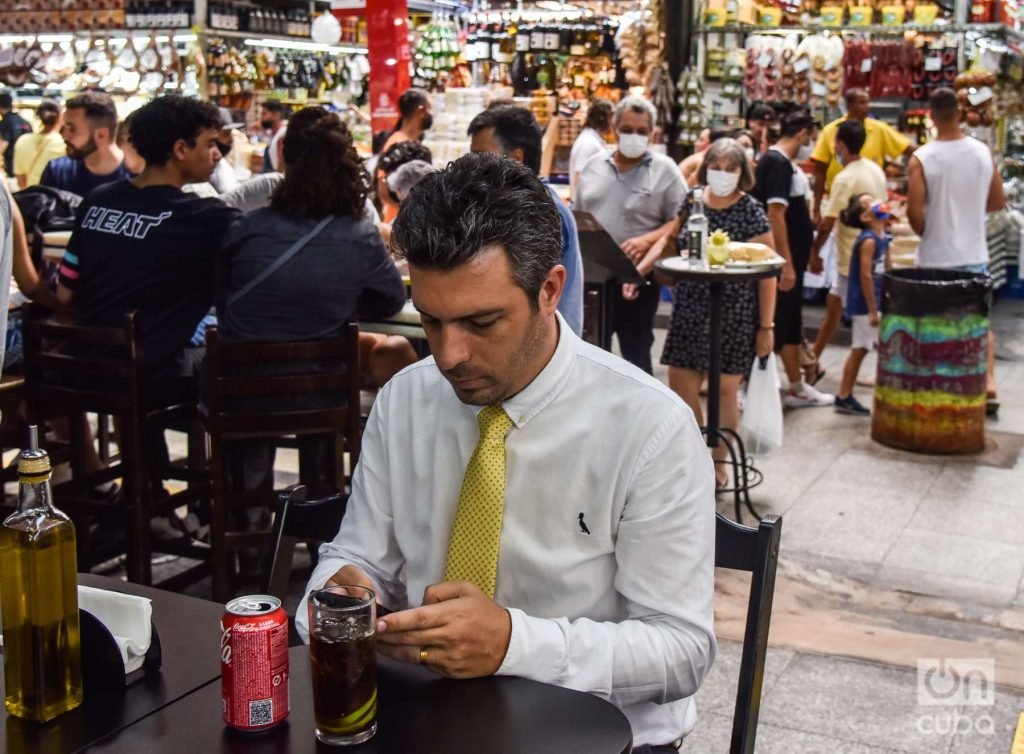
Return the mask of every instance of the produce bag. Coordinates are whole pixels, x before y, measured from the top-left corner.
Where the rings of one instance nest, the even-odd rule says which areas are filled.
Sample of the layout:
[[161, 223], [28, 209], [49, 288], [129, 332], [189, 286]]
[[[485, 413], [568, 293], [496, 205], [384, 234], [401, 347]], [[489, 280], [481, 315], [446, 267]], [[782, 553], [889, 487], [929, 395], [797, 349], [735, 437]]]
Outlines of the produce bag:
[[783, 419], [779, 377], [774, 353], [763, 358], [755, 357], [748, 383], [744, 410], [740, 428], [747, 451], [755, 455], [761, 455], [783, 446]]

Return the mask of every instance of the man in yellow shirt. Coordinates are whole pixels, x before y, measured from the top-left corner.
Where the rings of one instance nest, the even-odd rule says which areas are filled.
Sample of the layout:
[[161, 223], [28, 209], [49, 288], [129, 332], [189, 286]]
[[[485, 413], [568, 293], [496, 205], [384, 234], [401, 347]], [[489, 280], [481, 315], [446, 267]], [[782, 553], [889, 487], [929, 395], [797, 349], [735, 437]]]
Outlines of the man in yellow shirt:
[[38, 107], [36, 113], [41, 125], [40, 131], [25, 135], [15, 143], [13, 163], [13, 171], [20, 189], [38, 185], [44, 170], [50, 160], [66, 155], [66, 145], [61, 135], [61, 109], [59, 104], [52, 100], [43, 100]]
[[866, 140], [861, 151], [861, 157], [870, 160], [883, 168], [886, 160], [893, 160], [904, 154], [909, 157], [915, 148], [904, 135], [884, 122], [868, 117], [871, 107], [870, 97], [864, 89], [850, 89], [845, 96], [847, 115], [826, 125], [822, 130], [812, 155], [815, 170], [814, 201], [814, 219], [816, 227], [821, 221], [821, 202], [823, 196], [842, 167], [836, 160], [834, 147], [838, 126], [848, 119], [862, 121], [866, 134]]

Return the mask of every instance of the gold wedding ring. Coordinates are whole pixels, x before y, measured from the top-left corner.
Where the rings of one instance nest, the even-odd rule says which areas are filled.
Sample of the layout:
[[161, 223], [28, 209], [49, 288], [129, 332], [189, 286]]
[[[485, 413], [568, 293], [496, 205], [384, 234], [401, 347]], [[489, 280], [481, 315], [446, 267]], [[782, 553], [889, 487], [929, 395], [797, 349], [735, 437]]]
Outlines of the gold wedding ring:
[[420, 664], [424, 665], [428, 664], [428, 647], [421, 647], [419, 654], [419, 658]]

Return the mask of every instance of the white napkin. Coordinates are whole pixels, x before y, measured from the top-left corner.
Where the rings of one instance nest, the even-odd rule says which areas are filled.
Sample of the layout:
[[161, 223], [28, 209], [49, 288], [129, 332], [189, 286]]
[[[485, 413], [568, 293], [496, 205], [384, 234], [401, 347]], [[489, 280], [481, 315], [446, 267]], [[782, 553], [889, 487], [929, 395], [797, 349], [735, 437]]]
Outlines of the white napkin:
[[151, 624], [152, 608], [150, 599], [79, 585], [78, 590], [78, 598], [79, 608], [87, 611], [100, 620], [113, 636], [119, 648], [125, 667], [126, 674], [141, 668], [152, 639], [152, 628]]

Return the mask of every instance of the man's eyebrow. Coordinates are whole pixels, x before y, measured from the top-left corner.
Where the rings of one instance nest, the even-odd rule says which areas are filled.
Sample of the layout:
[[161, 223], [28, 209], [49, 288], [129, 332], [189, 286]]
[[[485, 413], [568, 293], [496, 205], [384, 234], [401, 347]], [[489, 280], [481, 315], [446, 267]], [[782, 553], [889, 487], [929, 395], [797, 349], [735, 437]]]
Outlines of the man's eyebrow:
[[[504, 309], [500, 308], [494, 308], [492, 309], [480, 310], [472, 312], [457, 318], [453, 321], [462, 321], [482, 318], [503, 313]], [[422, 316], [434, 320], [441, 319], [432, 315], [421, 307], [413, 304]]]

